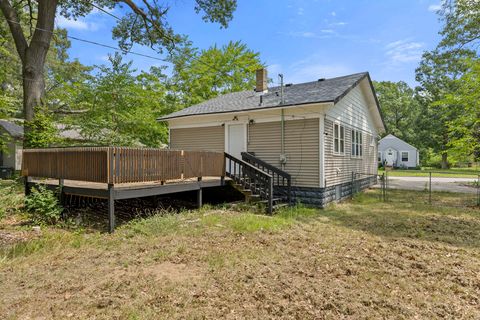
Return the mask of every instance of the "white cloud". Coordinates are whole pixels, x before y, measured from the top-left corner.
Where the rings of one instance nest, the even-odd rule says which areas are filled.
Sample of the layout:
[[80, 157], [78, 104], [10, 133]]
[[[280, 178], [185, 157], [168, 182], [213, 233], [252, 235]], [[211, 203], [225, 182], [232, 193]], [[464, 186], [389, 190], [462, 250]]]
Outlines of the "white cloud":
[[332, 12], [331, 13], [332, 16], [336, 16], [336, 12], [334, 11]]
[[[300, 83], [314, 81], [320, 78], [329, 78], [349, 74], [354, 72], [351, 68], [345, 65], [332, 63], [331, 61], [327, 61], [318, 55], [312, 55], [290, 65], [287, 69], [290, 72], [284, 72], [285, 80], [286, 83]], [[276, 70], [282, 70], [281, 66], [275, 65]]]
[[388, 58], [390, 63], [398, 64], [403, 63], [419, 61], [421, 58], [423, 52], [424, 44], [419, 42], [412, 41], [408, 39], [388, 43], [385, 47], [386, 52], [385, 53]]
[[440, 10], [442, 7], [442, 5], [440, 4], [433, 4], [428, 7], [428, 11], [432, 12], [436, 12]]
[[340, 26], [344, 26], [348, 24], [345, 22], [332, 22], [334, 23], [330, 23], [329, 26], [331, 27]]
[[303, 15], [304, 13], [304, 8], [300, 7], [299, 9], [298, 7], [297, 14], [299, 15]]
[[322, 29], [317, 33], [309, 31], [291, 32], [285, 34], [292, 37], [306, 38], [309, 39], [320, 39], [331, 38], [337, 35], [335, 31], [331, 29]]
[[62, 28], [79, 30], [88, 31], [94, 31], [98, 30], [99, 26], [97, 23], [86, 21], [86, 19], [79, 19], [75, 20], [71, 19], [68, 19], [62, 16], [59, 16], [56, 20], [57, 27], [58, 26]]

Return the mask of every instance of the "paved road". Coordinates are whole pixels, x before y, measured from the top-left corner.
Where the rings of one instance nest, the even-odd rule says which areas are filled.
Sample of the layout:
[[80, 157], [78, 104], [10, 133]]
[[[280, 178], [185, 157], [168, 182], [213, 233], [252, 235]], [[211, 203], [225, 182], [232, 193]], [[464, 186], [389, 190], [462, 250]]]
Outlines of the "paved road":
[[[471, 193], [475, 194], [478, 192], [476, 187], [469, 185], [473, 182], [478, 180], [476, 178], [438, 177], [432, 177], [432, 191], [440, 191], [464, 193]], [[389, 184], [388, 187], [393, 189], [416, 190], [421, 191], [428, 189], [429, 177], [389, 177], [388, 180]], [[375, 187], [380, 188], [379, 183]]]

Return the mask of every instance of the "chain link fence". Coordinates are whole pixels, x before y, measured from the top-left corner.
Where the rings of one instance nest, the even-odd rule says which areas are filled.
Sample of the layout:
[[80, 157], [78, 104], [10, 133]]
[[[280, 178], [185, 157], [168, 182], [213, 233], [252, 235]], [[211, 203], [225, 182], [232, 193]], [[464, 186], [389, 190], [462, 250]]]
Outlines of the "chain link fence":
[[412, 173], [404, 172], [387, 171], [378, 175], [352, 172], [352, 194], [354, 195], [367, 187], [367, 182], [375, 181], [375, 184], [369, 186], [377, 189], [379, 200], [393, 202], [420, 203], [439, 206], [480, 207], [480, 173], [474, 171], [470, 172], [460, 172], [428, 171], [423, 172], [413, 171]]

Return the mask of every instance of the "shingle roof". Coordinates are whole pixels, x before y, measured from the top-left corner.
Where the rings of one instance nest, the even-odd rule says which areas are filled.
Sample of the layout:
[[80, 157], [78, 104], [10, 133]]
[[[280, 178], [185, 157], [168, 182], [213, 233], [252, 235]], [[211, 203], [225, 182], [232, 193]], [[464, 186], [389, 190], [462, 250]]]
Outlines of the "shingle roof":
[[[76, 140], [80, 141], [87, 140], [81, 133], [80, 128], [76, 126], [66, 126], [68, 125], [57, 123], [59, 124], [54, 124], [59, 131], [59, 135], [63, 138], [72, 140]], [[24, 134], [24, 130], [23, 126], [21, 126], [12, 121], [6, 120], [0, 120], [0, 126], [12, 137], [18, 139], [23, 139]]]
[[[268, 93], [258, 93], [252, 90], [248, 91], [236, 92], [223, 95], [204, 102], [181, 110], [159, 118], [159, 120], [163, 120], [194, 115], [209, 114], [241, 111], [272, 108], [280, 106], [281, 102], [280, 91], [280, 87], [269, 88]], [[369, 75], [367, 72], [355, 74], [318, 81], [303, 83], [284, 87], [284, 106], [299, 105], [304, 104], [326, 102], [336, 102], [344, 96], [362, 80]]]
[[2, 127], [11, 137], [19, 139], [23, 138], [24, 131], [22, 126], [20, 126], [13, 122], [5, 120], [0, 120], [0, 127]]

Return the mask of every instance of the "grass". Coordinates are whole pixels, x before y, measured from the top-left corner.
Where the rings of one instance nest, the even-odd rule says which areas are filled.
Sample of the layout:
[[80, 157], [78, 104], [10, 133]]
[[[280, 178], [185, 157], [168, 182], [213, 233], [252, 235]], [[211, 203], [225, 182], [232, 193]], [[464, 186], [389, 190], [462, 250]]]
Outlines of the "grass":
[[[410, 177], [428, 177], [431, 171], [433, 177], [464, 178], [477, 178], [480, 174], [480, 170], [473, 168], [459, 168], [443, 169], [425, 168], [419, 169], [395, 169], [391, 171], [387, 171], [389, 176]], [[382, 167], [377, 171], [381, 176], [385, 171]]]
[[[163, 212], [149, 218], [135, 220], [123, 225], [113, 235], [90, 230], [65, 230], [57, 228], [43, 228], [41, 234], [13, 244], [0, 246], [0, 291], [2, 295], [0, 313], [4, 319], [35, 318], [155, 319], [160, 318], [328, 318], [461, 318], [480, 318], [478, 276], [480, 272], [480, 210], [476, 208], [450, 206], [457, 200], [454, 194], [438, 196], [445, 200], [442, 206], [434, 206], [407, 200], [418, 195], [414, 192], [394, 191], [390, 194], [394, 202], [380, 202], [378, 190], [359, 194], [352, 200], [320, 210], [299, 206], [283, 210], [273, 216], [258, 215], [247, 210], [237, 211], [220, 207], [206, 207], [199, 211]], [[20, 209], [8, 213], [0, 223], [0, 232], [27, 232], [25, 227], [8, 225], [12, 215], [20, 215]]]

